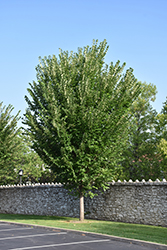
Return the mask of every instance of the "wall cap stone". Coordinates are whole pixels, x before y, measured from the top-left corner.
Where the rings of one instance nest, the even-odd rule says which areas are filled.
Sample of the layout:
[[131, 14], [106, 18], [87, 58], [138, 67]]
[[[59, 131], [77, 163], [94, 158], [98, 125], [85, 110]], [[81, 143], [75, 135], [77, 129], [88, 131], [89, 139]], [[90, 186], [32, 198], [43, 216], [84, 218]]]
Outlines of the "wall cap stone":
[[[134, 186], [149, 185], [167, 185], [167, 183], [166, 179], [164, 179], [161, 181], [158, 179], [157, 179], [154, 181], [153, 182], [150, 178], [148, 181], [145, 181], [144, 179], [141, 181], [140, 182], [137, 178], [134, 182], [130, 179], [129, 181], [123, 180], [125, 181], [118, 180], [116, 183], [113, 179], [113, 181], [107, 184], [112, 185], [128, 185], [126, 186], [130, 185]], [[46, 187], [63, 187], [63, 184], [59, 183], [55, 183], [51, 182], [53, 183], [35, 183], [31, 184], [27, 183], [25, 184], [3, 185], [0, 186], [0, 189], [13, 188], [30, 188], [41, 187], [39, 188]]]

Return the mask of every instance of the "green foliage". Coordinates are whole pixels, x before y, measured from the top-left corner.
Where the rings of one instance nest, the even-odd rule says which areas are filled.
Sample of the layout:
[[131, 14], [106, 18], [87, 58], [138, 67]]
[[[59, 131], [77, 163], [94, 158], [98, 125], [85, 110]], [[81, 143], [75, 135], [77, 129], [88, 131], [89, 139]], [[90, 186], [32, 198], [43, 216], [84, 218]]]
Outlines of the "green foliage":
[[160, 136], [166, 140], [167, 140], [167, 99], [163, 104], [162, 109], [160, 113], [159, 115], [158, 113], [157, 120], [157, 124], [156, 131], [159, 135]]
[[163, 177], [167, 179], [167, 99], [163, 104], [163, 106], [160, 114], [158, 114], [157, 119], [157, 125], [156, 130], [158, 135], [160, 139], [158, 145], [158, 149], [161, 156], [163, 160], [162, 163], [162, 173]]
[[16, 116], [12, 116], [11, 114], [14, 108], [13, 109], [12, 105], [4, 106], [2, 102], [0, 104], [0, 185], [15, 184], [19, 183], [19, 178], [18, 173], [21, 168], [23, 169], [23, 182], [29, 181], [32, 182], [51, 182], [55, 181], [55, 177], [50, 169], [40, 158], [36, 152], [31, 149], [31, 143], [28, 137], [23, 136], [21, 129], [17, 127], [17, 122], [20, 120], [19, 111]]
[[104, 58], [107, 52], [108, 48], [105, 40], [98, 45], [98, 41], [93, 41], [92, 47], [79, 48], [76, 53], [60, 50], [58, 58], [56, 56], [40, 58], [40, 64], [36, 67], [37, 75], [37, 82], [30, 83], [29, 93], [31, 98], [25, 97], [28, 107], [26, 111], [24, 122], [28, 127], [27, 132], [33, 142], [32, 146], [44, 162], [49, 165], [56, 174], [57, 181], [63, 183], [66, 188], [73, 191], [75, 195], [81, 195], [89, 194], [93, 197], [92, 188], [99, 189], [97, 188], [107, 189], [107, 182], [118, 176], [120, 170], [119, 163], [122, 158], [122, 152], [125, 145], [128, 133], [127, 125], [130, 118], [129, 111], [132, 104], [140, 92], [140, 85], [135, 78], [131, 67], [123, 75], [124, 63], [121, 67], [118, 62], [114, 65], [112, 62], [109, 66], [104, 64]]
[[17, 123], [19, 119], [19, 111], [16, 116], [12, 116], [11, 114], [14, 108], [13, 109], [12, 105], [5, 106], [4, 107], [2, 101], [0, 104], [0, 184], [6, 184], [13, 183], [14, 181], [17, 177], [17, 175], [15, 171], [15, 167], [18, 163], [18, 160], [21, 148], [21, 144], [18, 138], [19, 129], [17, 127]]
[[55, 177], [49, 167], [45, 164], [44, 163], [39, 156], [35, 151], [31, 149], [31, 144], [32, 144], [29, 137], [23, 135], [23, 133], [20, 133], [19, 135], [19, 139], [21, 142], [22, 147], [21, 148], [20, 156], [19, 160], [19, 164], [15, 169], [16, 173], [17, 171], [17, 174], [20, 168], [23, 170], [23, 174], [22, 181], [24, 183], [28, 182], [33, 183], [40, 182], [38, 183], [53, 182], [55, 181]]
[[160, 141], [160, 142], [158, 146], [160, 151], [162, 151], [162, 152], [165, 156], [167, 159], [167, 142], [163, 137]]
[[138, 98], [133, 104], [131, 108], [131, 113], [133, 116], [130, 122], [130, 128], [129, 139], [127, 142], [127, 148], [124, 152], [125, 159], [122, 163], [123, 169], [123, 173], [120, 179], [128, 179], [126, 180], [132, 179], [134, 182], [136, 179], [140, 180], [144, 179], [146, 180], [150, 179], [154, 180], [158, 178], [162, 179], [163, 177], [162, 171], [163, 167], [162, 161], [163, 159], [157, 147], [160, 139], [157, 133], [157, 112], [151, 107], [150, 101], [154, 101], [157, 92], [155, 85], [151, 84], [141, 83], [142, 91]]

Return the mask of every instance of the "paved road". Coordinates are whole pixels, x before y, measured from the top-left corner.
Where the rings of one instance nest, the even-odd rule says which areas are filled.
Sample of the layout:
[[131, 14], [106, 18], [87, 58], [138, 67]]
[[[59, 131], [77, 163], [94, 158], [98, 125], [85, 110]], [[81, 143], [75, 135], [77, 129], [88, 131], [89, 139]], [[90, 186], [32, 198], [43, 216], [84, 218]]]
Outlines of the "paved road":
[[115, 241], [108, 237], [86, 233], [79, 232], [75, 232], [64, 230], [37, 227], [0, 222], [0, 250], [35, 250], [33, 249], [42, 250], [102, 250], [141, 250], [162, 249], [157, 246], [144, 246], [127, 242]]

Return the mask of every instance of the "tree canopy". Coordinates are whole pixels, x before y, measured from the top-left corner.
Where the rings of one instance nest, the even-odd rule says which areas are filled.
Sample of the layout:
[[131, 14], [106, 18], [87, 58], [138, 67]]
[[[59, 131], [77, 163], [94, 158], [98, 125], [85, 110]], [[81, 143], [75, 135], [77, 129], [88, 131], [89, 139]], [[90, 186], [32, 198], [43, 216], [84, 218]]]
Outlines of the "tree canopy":
[[134, 181], [137, 179], [141, 181], [143, 179], [147, 180], [150, 179], [154, 180], [161, 177], [162, 163], [161, 164], [162, 159], [162, 155], [158, 152], [157, 146], [159, 142], [159, 137], [157, 134], [157, 112], [153, 108], [150, 102], [155, 100], [157, 91], [155, 85], [145, 83], [141, 83], [141, 87], [142, 91], [136, 100], [133, 104], [130, 111], [132, 115], [132, 119], [129, 123], [130, 128], [129, 133], [129, 137], [127, 143], [127, 148], [124, 152], [124, 159], [122, 163], [123, 169], [123, 174], [121, 178], [128, 180], [131, 179]]
[[14, 116], [12, 113], [14, 109], [13, 105], [4, 106], [2, 101], [0, 104], [0, 185], [17, 184], [19, 183], [19, 178], [18, 173], [21, 168], [23, 169], [23, 182], [29, 181], [32, 182], [47, 182], [54, 181], [55, 178], [47, 165], [43, 162], [35, 151], [31, 149], [31, 143], [28, 137], [23, 136], [21, 128], [18, 128], [18, 122], [20, 118], [19, 116], [19, 112]]
[[19, 130], [17, 126], [17, 123], [20, 118], [19, 115], [19, 111], [15, 117], [11, 114], [13, 110], [14, 109], [12, 105], [4, 106], [3, 107], [3, 102], [0, 103], [0, 184], [8, 184], [14, 182], [17, 176], [15, 169], [18, 163], [21, 148], [21, 144], [19, 140], [18, 139]]
[[163, 104], [161, 112], [157, 115], [157, 124], [156, 131], [159, 137], [159, 140], [158, 149], [162, 159], [162, 168], [161, 173], [162, 177], [167, 179], [167, 99]]
[[24, 135], [23, 130], [22, 132], [19, 136], [19, 138], [21, 141], [22, 149], [20, 153], [19, 169], [17, 167], [17, 172], [18, 172], [21, 167], [23, 171], [23, 175], [22, 180], [24, 183], [30, 182], [28, 183], [34, 183], [38, 182], [39, 183], [54, 182], [55, 180], [55, 176], [48, 165], [44, 163], [42, 159], [39, 156], [31, 147], [31, 141], [29, 137]]
[[127, 70], [123, 73], [125, 62], [121, 67], [119, 60], [115, 65], [111, 62], [109, 66], [104, 63], [104, 59], [108, 49], [106, 40], [99, 43], [94, 40], [91, 47], [78, 48], [77, 53], [60, 50], [58, 57], [54, 55], [48, 57], [40, 58], [40, 63], [36, 66], [37, 76], [37, 82], [33, 81], [28, 89], [29, 96], [25, 97], [28, 107], [25, 114], [24, 122], [27, 126], [27, 133], [30, 137], [33, 144], [32, 146], [46, 164], [48, 164], [56, 174], [57, 181], [63, 183], [65, 188], [71, 191], [82, 199], [84, 195], [90, 195], [92, 198], [94, 194], [92, 190], [101, 188], [105, 190], [109, 182], [118, 175], [120, 169], [119, 164], [122, 158], [122, 152], [126, 144], [128, 132], [128, 122], [131, 116], [129, 110], [132, 104], [140, 93], [140, 83], [135, 79], [132, 68]]

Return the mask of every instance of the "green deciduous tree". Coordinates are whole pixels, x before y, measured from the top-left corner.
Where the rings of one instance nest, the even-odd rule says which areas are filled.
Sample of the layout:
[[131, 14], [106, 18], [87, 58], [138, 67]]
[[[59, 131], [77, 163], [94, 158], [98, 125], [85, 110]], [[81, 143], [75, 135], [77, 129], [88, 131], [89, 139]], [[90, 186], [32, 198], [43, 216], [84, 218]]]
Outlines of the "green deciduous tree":
[[163, 104], [162, 110], [161, 111], [159, 115], [158, 113], [157, 120], [157, 132], [159, 136], [160, 140], [159, 139], [158, 149], [162, 159], [162, 168], [161, 172], [164, 179], [165, 177], [167, 180], [167, 99]]
[[33, 183], [40, 182], [38, 183], [54, 182], [55, 180], [55, 176], [51, 170], [50, 169], [48, 165], [46, 165], [36, 152], [33, 149], [32, 151], [31, 144], [32, 144], [29, 137], [22, 134], [20, 134], [20, 138], [22, 145], [22, 151], [20, 155], [20, 163], [17, 169], [17, 173], [21, 167], [23, 171], [23, 179], [22, 179], [24, 183], [28, 182]]
[[104, 64], [104, 58], [107, 52], [108, 48], [105, 40], [98, 45], [98, 41], [94, 41], [92, 47], [79, 48], [76, 53], [60, 50], [59, 56], [50, 56], [40, 60], [40, 64], [36, 67], [37, 75], [37, 82], [30, 83], [29, 93], [31, 98], [25, 96], [28, 106], [25, 116], [24, 123], [28, 126], [27, 133], [32, 140], [34, 149], [44, 161], [47, 164], [56, 172], [57, 181], [63, 183], [64, 187], [80, 197], [80, 220], [84, 219], [83, 197], [86, 195], [93, 197], [94, 194], [92, 190], [101, 188], [105, 190], [108, 186], [107, 182], [111, 181], [116, 178], [119, 172], [119, 164], [128, 133], [127, 129], [127, 125], [130, 118], [129, 109], [134, 101], [140, 93], [140, 85], [135, 78], [130, 67], [123, 75], [124, 63], [121, 67], [118, 62], [114, 65], [112, 62], [109, 66]]
[[14, 117], [12, 114], [13, 109], [14, 109], [12, 105], [4, 106], [2, 102], [0, 104], [0, 185], [15, 184], [19, 183], [19, 179], [18, 172], [21, 167], [24, 171], [23, 180], [25, 183], [28, 179], [31, 182], [45, 182], [54, 181], [55, 177], [48, 167], [40, 158], [37, 153], [31, 150], [31, 144], [29, 138], [22, 135], [21, 129], [17, 125], [20, 118], [19, 115], [19, 111]]
[[163, 104], [161, 112], [157, 115], [157, 123], [158, 121], [157, 128], [157, 132], [159, 135], [160, 136], [166, 140], [167, 140], [167, 98], [166, 100]]
[[4, 107], [2, 101], [0, 104], [0, 184], [5, 184], [14, 183], [14, 181], [17, 177], [17, 173], [16, 173], [15, 169], [18, 163], [18, 160], [20, 155], [21, 147], [21, 143], [19, 139], [18, 138], [19, 130], [17, 126], [17, 123], [19, 119], [19, 111], [16, 116], [11, 115], [12, 112], [14, 108], [13, 109], [12, 105], [5, 106]]
[[157, 147], [160, 139], [157, 133], [157, 112], [153, 108], [150, 102], [155, 100], [156, 94], [157, 93], [156, 86], [152, 84], [142, 83], [142, 89], [141, 93], [133, 104], [130, 111], [133, 116], [129, 124], [130, 128], [129, 138], [127, 142], [127, 148], [124, 152], [124, 159], [122, 163], [123, 169], [123, 175], [121, 176], [122, 180], [124, 178], [128, 180], [131, 179], [134, 181], [137, 179], [139, 180], [146, 179], [144, 180], [152, 179], [154, 180], [161, 177], [162, 165], [162, 157]]

